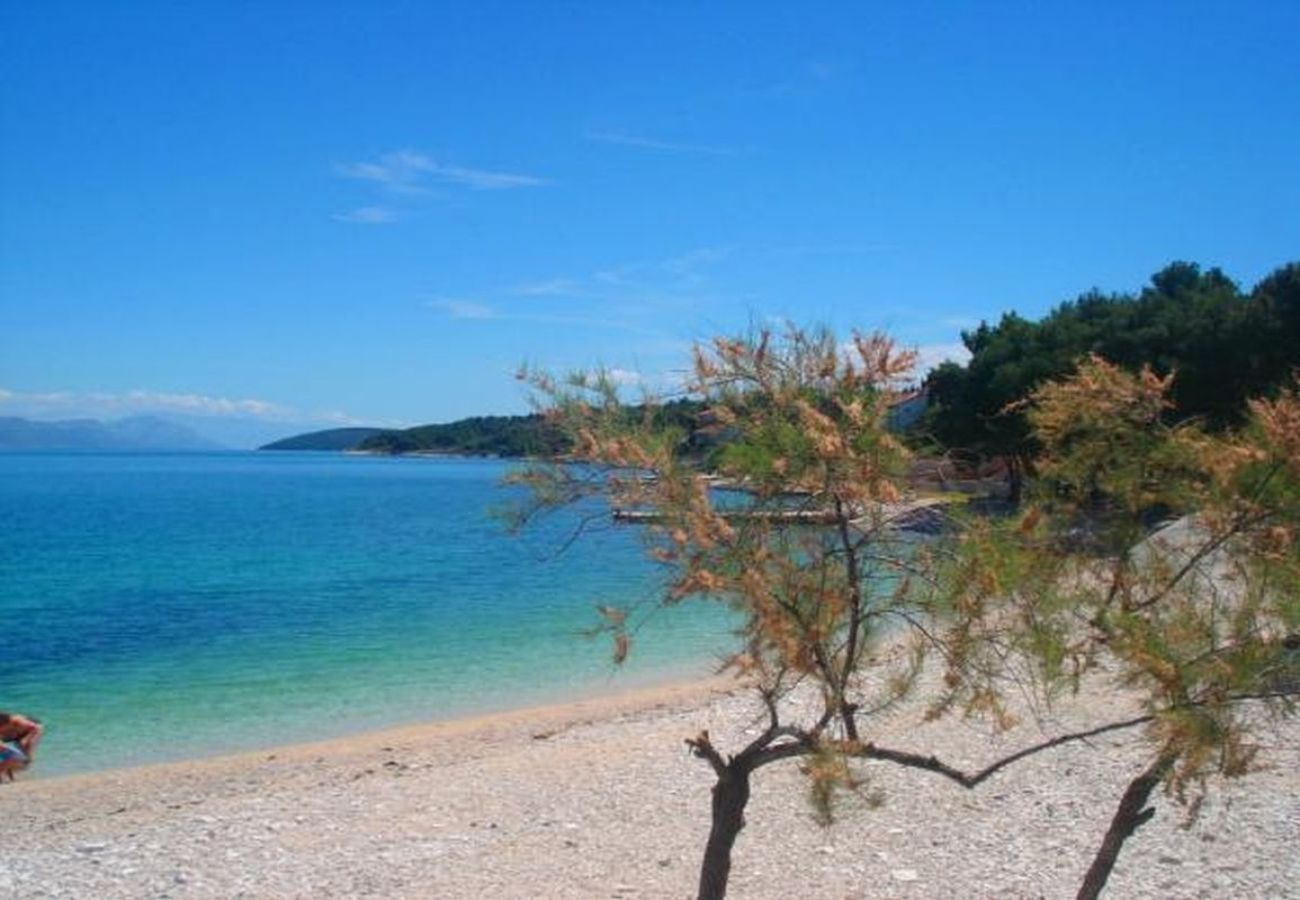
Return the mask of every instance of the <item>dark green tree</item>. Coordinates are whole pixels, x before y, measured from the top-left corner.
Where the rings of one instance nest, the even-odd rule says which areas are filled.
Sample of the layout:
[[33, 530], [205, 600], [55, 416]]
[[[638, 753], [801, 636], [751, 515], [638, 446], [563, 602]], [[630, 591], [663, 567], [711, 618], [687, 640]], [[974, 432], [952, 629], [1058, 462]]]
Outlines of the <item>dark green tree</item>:
[[1219, 269], [1203, 270], [1195, 263], [1175, 262], [1156, 274], [1137, 296], [1092, 291], [1059, 305], [1038, 322], [1007, 312], [995, 326], [985, 323], [961, 336], [972, 357], [966, 366], [948, 363], [933, 371], [928, 382], [933, 404], [925, 425], [940, 446], [1007, 461], [1013, 499], [1019, 500], [1022, 477], [1038, 449], [1019, 402], [1045, 382], [1071, 374], [1078, 360], [1094, 353], [1135, 373], [1145, 366], [1161, 377], [1176, 372], [1166, 421], [1198, 420], [1213, 431], [1243, 424], [1248, 398], [1274, 395], [1300, 364], [1300, 263], [1280, 267], [1247, 295]]
[[1247, 328], [1250, 341], [1255, 345], [1251, 358], [1257, 367], [1253, 374], [1255, 393], [1271, 395], [1279, 384], [1285, 384], [1300, 368], [1300, 262], [1293, 262], [1278, 268], [1258, 284], [1251, 293], [1251, 306]]

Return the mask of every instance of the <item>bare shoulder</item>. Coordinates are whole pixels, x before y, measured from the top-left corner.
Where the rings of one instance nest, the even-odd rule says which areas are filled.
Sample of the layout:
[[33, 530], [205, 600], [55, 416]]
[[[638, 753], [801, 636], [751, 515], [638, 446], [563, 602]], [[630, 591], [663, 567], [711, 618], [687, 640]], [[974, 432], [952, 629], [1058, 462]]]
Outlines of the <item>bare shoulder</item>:
[[26, 734], [32, 731], [39, 731], [43, 730], [41, 723], [21, 714], [13, 713], [0, 714], [0, 739], [9, 739]]

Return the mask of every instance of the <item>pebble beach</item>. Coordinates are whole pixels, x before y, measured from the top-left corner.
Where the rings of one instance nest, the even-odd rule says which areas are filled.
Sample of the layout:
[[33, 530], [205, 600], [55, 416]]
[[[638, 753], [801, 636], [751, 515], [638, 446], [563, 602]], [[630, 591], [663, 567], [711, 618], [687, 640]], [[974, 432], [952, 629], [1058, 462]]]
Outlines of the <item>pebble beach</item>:
[[[0, 876], [10, 896], [87, 898], [316, 897], [691, 898], [708, 823], [711, 771], [688, 753], [683, 741], [706, 727], [718, 746], [735, 748], [760, 725], [755, 697], [733, 681], [713, 680], [656, 687], [595, 699], [218, 758], [44, 779], [34, 774], [0, 789], [7, 829]], [[867, 786], [845, 798], [831, 827], [815, 823], [796, 763], [781, 763], [758, 772], [745, 828], [736, 847], [730, 896], [741, 898], [1071, 898], [1126, 782], [1145, 765], [1147, 748], [1133, 731], [1114, 733], [1037, 754], [969, 791], [933, 775], [878, 762], [860, 767]], [[1158, 797], [1156, 817], [1129, 840], [1106, 896], [1153, 898], [1278, 898], [1300, 894], [1300, 730], [1294, 721], [1264, 730], [1257, 772], [1229, 783], [1211, 782], [1209, 799], [1193, 821], [1170, 797]], [[1031, 721], [994, 738], [982, 724], [950, 718], [927, 724], [918, 709], [899, 708], [877, 724], [870, 737], [882, 746], [937, 753], [954, 764], [976, 768], [1051, 731], [1097, 723], [1118, 708], [1114, 695], [1101, 693], [1071, 699], [1042, 724]]]

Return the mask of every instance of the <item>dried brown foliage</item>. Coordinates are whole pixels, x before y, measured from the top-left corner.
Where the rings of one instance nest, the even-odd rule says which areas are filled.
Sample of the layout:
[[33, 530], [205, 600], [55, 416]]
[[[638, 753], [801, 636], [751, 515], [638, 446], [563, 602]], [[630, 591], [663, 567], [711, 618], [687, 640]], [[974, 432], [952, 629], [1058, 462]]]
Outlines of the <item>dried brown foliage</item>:
[[1152, 763], [1130, 786], [1079, 896], [1096, 896], [1128, 835], [1152, 814], [1145, 800], [1159, 782], [1195, 815], [1212, 773], [1234, 778], [1250, 772], [1259, 748], [1258, 733], [1275, 716], [1295, 712], [1296, 660], [1285, 644], [1300, 626], [1300, 554], [1295, 543], [1300, 524], [1300, 403], [1293, 392], [1250, 403], [1251, 425], [1239, 433], [1209, 435], [1192, 423], [1170, 424], [1166, 419], [1173, 376], [1159, 379], [1148, 370], [1133, 374], [1095, 357], [1082, 361], [1074, 377], [1040, 387], [1025, 403], [1042, 448], [1034, 502], [1010, 528], [985, 523], [968, 531], [959, 550], [961, 583], [968, 584], [950, 640], [964, 663], [950, 678], [948, 700], [972, 703], [982, 694], [995, 710], [1001, 679], [1012, 659], [1026, 661], [1042, 698], [1086, 680], [1117, 681], [1138, 696], [1145, 708]]
[[[1242, 700], [1265, 697], [1279, 714], [1292, 711], [1290, 692], [1278, 689], [1283, 638], [1299, 632], [1300, 402], [1294, 393], [1252, 403], [1253, 426], [1239, 434], [1211, 436], [1192, 425], [1169, 425], [1169, 378], [1129, 373], [1095, 357], [1082, 362], [1075, 377], [1046, 385], [1025, 400], [1042, 447], [1035, 501], [1011, 520], [970, 520], [958, 536], [919, 545], [891, 528], [902, 498], [908, 451], [886, 427], [889, 408], [914, 360], [882, 335], [856, 335], [847, 347], [824, 331], [725, 337], [696, 349], [687, 395], [704, 404], [693, 433], [666, 424], [653, 397], [629, 408], [609, 377], [527, 375], [550, 419], [575, 438], [572, 459], [522, 472], [539, 509], [592, 495], [643, 518], [647, 551], [670, 572], [664, 603], [700, 598], [731, 604], [741, 623], [741, 645], [727, 665], [750, 679], [762, 704], [766, 728], [742, 748], [724, 755], [704, 732], [687, 743], [715, 770], [714, 821], [701, 874], [700, 897], [722, 897], [753, 771], [782, 759], [803, 758], [817, 814], [829, 821], [836, 793], [860, 786], [852, 761], [866, 756], [934, 772], [971, 788], [1017, 758], [1091, 735], [1146, 723], [1154, 761], [1126, 797], [1128, 821], [1105, 844], [1114, 854], [1141, 819], [1147, 794], [1160, 780], [1182, 798], [1209, 772], [1240, 775], [1252, 765], [1256, 718], [1242, 715]], [[1112, 672], [1143, 698], [1147, 714], [1047, 740], [969, 774], [927, 756], [880, 748], [870, 741], [871, 716], [914, 691], [928, 655], [939, 655], [944, 678], [926, 699], [931, 716], [956, 711], [1011, 726], [1010, 693], [1040, 704]], [[600, 610], [620, 662], [632, 650], [624, 611]], [[739, 507], [719, 505], [714, 478], [745, 488], [748, 500]], [[1155, 520], [1185, 515], [1179, 528], [1148, 536]], [[813, 690], [816, 707], [788, 702], [798, 687]], [[1105, 884], [1105, 860], [1089, 872], [1089, 884]]]

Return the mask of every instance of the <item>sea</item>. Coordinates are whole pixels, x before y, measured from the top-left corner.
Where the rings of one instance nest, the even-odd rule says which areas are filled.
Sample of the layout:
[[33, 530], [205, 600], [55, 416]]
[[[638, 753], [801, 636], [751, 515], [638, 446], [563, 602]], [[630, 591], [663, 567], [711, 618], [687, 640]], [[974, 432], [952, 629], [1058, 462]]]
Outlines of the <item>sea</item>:
[[[594, 502], [541, 517], [513, 535], [493, 511], [522, 500], [522, 488], [502, 485], [512, 462], [466, 458], [399, 458], [280, 451], [204, 453], [0, 453], [0, 709], [37, 716], [47, 727], [32, 776], [47, 776], [214, 755], [308, 740], [338, 738], [379, 727], [446, 719], [567, 700], [708, 673], [734, 641], [735, 619], [717, 604], [693, 600], [666, 609], [657, 603], [666, 573], [644, 555], [637, 526], [615, 525]], [[632, 652], [626, 664], [614, 666], [609, 634], [594, 634], [600, 605], [631, 609]]]

